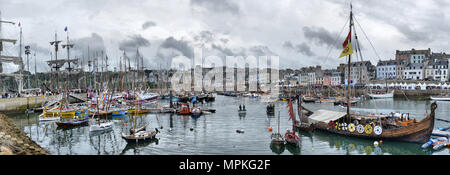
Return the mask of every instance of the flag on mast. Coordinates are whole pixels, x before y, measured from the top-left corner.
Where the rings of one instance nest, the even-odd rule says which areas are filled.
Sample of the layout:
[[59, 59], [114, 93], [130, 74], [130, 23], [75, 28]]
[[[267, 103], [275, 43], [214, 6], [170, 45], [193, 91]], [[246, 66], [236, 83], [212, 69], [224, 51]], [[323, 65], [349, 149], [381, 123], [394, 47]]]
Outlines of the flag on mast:
[[345, 56], [353, 54], [352, 44], [351, 43], [351, 30], [350, 30], [348, 35], [347, 35], [346, 39], [343, 44], [343, 47], [344, 49], [339, 57], [340, 58], [341, 58]]
[[65, 32], [69, 31], [68, 30], [67, 25], [64, 29]]

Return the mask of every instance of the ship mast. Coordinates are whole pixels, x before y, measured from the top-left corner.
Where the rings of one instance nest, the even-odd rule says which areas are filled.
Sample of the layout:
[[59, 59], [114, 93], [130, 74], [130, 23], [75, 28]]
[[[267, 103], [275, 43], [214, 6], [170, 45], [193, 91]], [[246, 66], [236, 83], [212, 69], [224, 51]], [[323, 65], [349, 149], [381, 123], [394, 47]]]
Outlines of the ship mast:
[[[349, 120], [350, 118], [350, 103], [351, 105], [350, 99], [351, 85], [350, 87], [351, 79], [351, 55], [352, 54], [348, 55], [348, 78], [347, 83], [348, 87], [347, 98], [347, 116]], [[352, 4], [350, 4], [350, 19], [349, 30], [351, 31], [352, 26], [353, 22], [352, 18], [353, 18], [352, 8]], [[350, 39], [349, 44], [351, 44], [351, 38], [350, 36], [349, 41]]]

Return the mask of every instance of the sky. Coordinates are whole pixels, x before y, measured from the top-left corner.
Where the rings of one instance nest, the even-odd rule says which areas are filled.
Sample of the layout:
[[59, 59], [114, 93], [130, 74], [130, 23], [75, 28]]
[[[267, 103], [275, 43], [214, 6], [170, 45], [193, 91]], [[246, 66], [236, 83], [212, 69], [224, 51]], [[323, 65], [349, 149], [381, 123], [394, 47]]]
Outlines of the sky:
[[[70, 42], [76, 44], [70, 56], [88, 60], [87, 51], [88, 45], [91, 55], [103, 53], [109, 57], [110, 70], [119, 65], [119, 59], [125, 51], [128, 56], [134, 58], [137, 48], [144, 58], [144, 66], [150, 69], [166, 67], [174, 56], [182, 55], [188, 58], [194, 58], [196, 48], [201, 48], [203, 57], [214, 55], [223, 58], [227, 56], [279, 56], [280, 68], [298, 69], [302, 67], [319, 65], [328, 69], [335, 68], [347, 60], [338, 58], [342, 49], [342, 43], [348, 32], [348, 21], [351, 1], [353, 5], [356, 31], [361, 47], [362, 60], [370, 60], [374, 65], [379, 60], [395, 59], [395, 50], [422, 49], [430, 48], [434, 52], [447, 52], [450, 40], [449, 2], [444, 0], [400, 0], [390, 1], [368, 0], [279, 0], [275, 1], [263, 0], [127, 0], [38, 0], [0, 0], [1, 19], [22, 23], [24, 45], [31, 45], [31, 72], [34, 72], [34, 52], [36, 56], [37, 72], [50, 71], [45, 61], [50, 60], [54, 47], [48, 43], [55, 39], [55, 31], [64, 44], [68, 34]], [[19, 29], [18, 25], [2, 24], [2, 37], [19, 39]], [[18, 45], [5, 45], [5, 50], [2, 54], [18, 55]], [[3, 63], [4, 73], [17, 71], [18, 67], [10, 63]], [[67, 58], [67, 51], [60, 48], [58, 55], [59, 60]], [[63, 31], [66, 25], [69, 33]]]

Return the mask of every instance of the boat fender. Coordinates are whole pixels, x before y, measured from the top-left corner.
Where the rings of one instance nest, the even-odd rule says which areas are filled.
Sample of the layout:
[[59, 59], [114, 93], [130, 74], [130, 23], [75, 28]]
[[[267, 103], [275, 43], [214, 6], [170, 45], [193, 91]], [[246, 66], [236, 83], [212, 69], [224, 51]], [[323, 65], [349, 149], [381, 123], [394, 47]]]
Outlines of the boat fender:
[[373, 129], [373, 130], [376, 135], [380, 135], [382, 132], [382, 127], [378, 126], [375, 126]]
[[373, 129], [371, 125], [366, 125], [364, 128], [364, 132], [367, 134], [371, 134], [373, 130]]
[[375, 148], [376, 147], [380, 144], [376, 141], [374, 143]]
[[343, 122], [345, 123], [342, 123], [342, 129], [343, 131], [347, 131], [348, 130], [348, 126], [347, 123]]
[[364, 134], [364, 126], [360, 124], [357, 126], [357, 129], [358, 133], [362, 134], [363, 132]]
[[431, 138], [430, 140], [422, 145], [422, 148], [427, 148], [431, 146], [431, 144], [432, 146], [434, 142]]

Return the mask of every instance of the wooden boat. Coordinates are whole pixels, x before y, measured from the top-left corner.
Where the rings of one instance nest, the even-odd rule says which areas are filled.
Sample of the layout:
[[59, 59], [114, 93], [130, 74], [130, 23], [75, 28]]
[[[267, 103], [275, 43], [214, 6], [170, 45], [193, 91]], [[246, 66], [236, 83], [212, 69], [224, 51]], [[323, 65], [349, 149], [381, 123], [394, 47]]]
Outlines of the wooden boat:
[[292, 120], [292, 131], [289, 131], [289, 130], [285, 133], [285, 137], [284, 138], [287, 144], [290, 144], [294, 146], [298, 146], [300, 143], [300, 139], [295, 133], [295, 125], [296, 121], [294, 112], [293, 108], [292, 101], [290, 98], [289, 100], [288, 106], [289, 110], [289, 116], [290, 114], [289, 120]]
[[149, 113], [149, 110], [147, 109], [138, 109], [136, 112], [136, 109], [129, 109], [128, 112], [130, 114], [144, 114]]
[[84, 118], [82, 119], [74, 119], [66, 122], [58, 121], [56, 123], [57, 126], [60, 127], [68, 128], [69, 127], [74, 127], [87, 125], [89, 122], [89, 118]]
[[295, 125], [295, 129], [302, 131], [312, 131], [313, 129], [309, 122], [309, 121], [308, 117], [312, 115], [313, 113], [313, 112], [309, 110], [302, 106], [301, 100], [301, 97], [299, 97], [298, 100], [297, 112], [299, 116], [300, 120], [295, 120], [294, 125]]
[[76, 111], [71, 109], [67, 109], [61, 110], [57, 109], [49, 110], [48, 111], [44, 109], [43, 111], [43, 115], [46, 117], [53, 117], [62, 116], [64, 118], [73, 118], [75, 115]]
[[316, 112], [309, 118], [314, 128], [320, 130], [342, 135], [356, 137], [380, 140], [389, 140], [422, 143], [428, 142], [434, 127], [435, 117], [435, 111], [437, 107], [436, 102], [431, 105], [431, 112], [427, 117], [420, 121], [416, 121], [415, 119], [409, 120], [401, 119], [397, 117], [391, 116], [384, 117], [380, 116], [371, 118], [372, 120], [366, 116], [354, 116], [347, 117], [346, 113], [330, 111], [320, 110]]
[[[340, 105], [345, 107], [346, 105], [347, 107], [348, 102], [345, 100], [340, 100], [333, 102], [335, 106], [336, 106]], [[359, 101], [353, 100], [350, 102], [351, 106], [356, 106], [358, 102]]]
[[[285, 141], [283, 137], [280, 133], [280, 111], [279, 113], [277, 123], [278, 127], [277, 129], [277, 133], [273, 133], [271, 136], [272, 142], [271, 140], [271, 145], [274, 145], [280, 147], [278, 146], [283, 145], [284, 147], [284, 143]], [[284, 148], [283, 149], [284, 151]]]
[[150, 141], [156, 138], [156, 134], [159, 132], [156, 128], [156, 131], [140, 131], [136, 133], [130, 135], [126, 135], [122, 133], [121, 137], [128, 143], [135, 143], [147, 141]]
[[60, 117], [47, 117], [42, 115], [42, 116], [39, 117], [39, 121], [43, 122], [48, 121], [53, 121], [60, 120]]
[[[402, 117], [400, 118], [393, 115], [378, 116], [362, 115], [355, 115], [350, 113], [350, 105], [347, 105], [347, 112], [340, 112], [323, 110], [319, 110], [309, 117], [309, 121], [314, 129], [336, 134], [352, 137], [356, 137], [369, 139], [386, 141], [387, 140], [421, 143], [428, 142], [433, 131], [435, 119], [435, 111], [437, 107], [436, 101], [431, 104], [431, 113], [425, 118], [419, 121], [415, 119], [409, 120]], [[347, 84], [351, 85], [351, 56], [353, 52], [351, 45], [351, 30], [353, 26], [353, 18], [352, 7], [350, 13], [349, 32], [343, 45], [345, 48], [340, 57], [348, 56], [347, 71]], [[347, 104], [350, 103], [350, 97], [351, 87], [347, 85]], [[360, 50], [360, 44], [356, 44], [356, 49]]]

